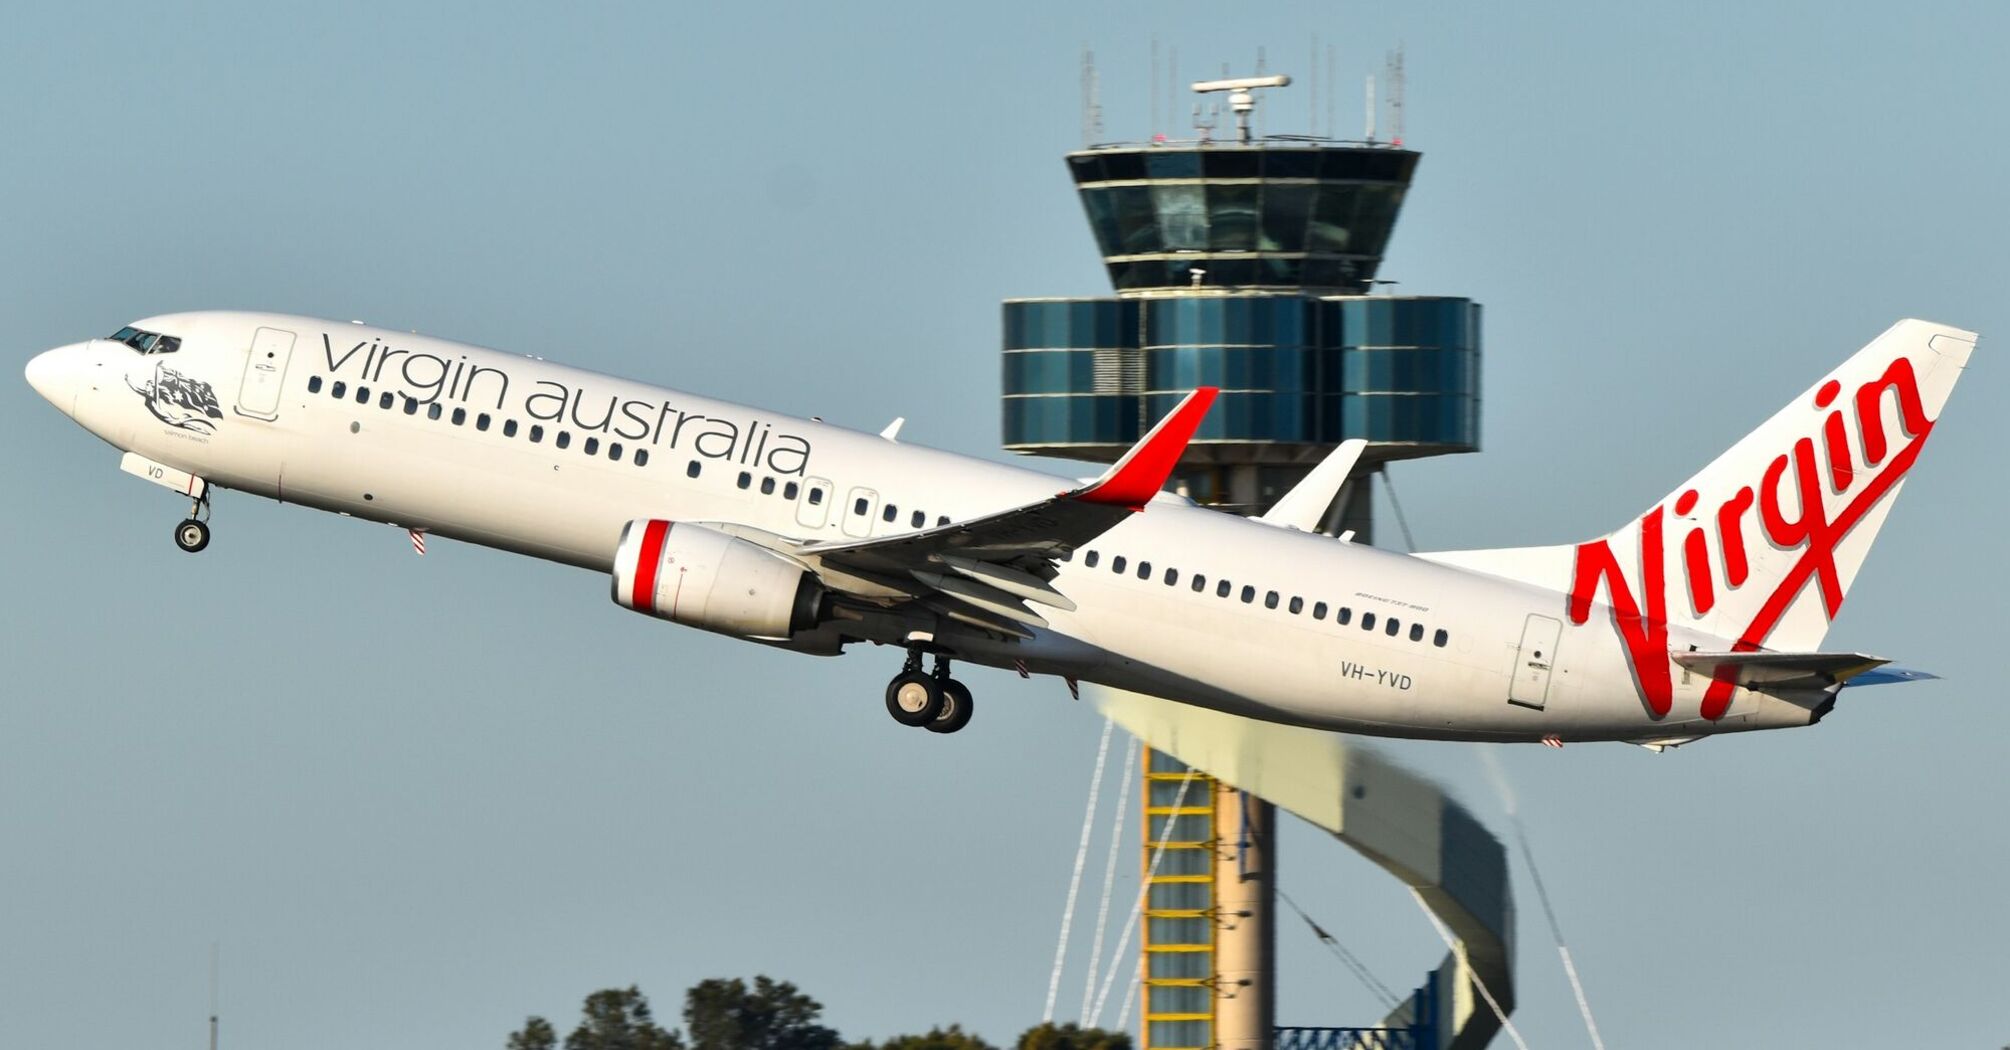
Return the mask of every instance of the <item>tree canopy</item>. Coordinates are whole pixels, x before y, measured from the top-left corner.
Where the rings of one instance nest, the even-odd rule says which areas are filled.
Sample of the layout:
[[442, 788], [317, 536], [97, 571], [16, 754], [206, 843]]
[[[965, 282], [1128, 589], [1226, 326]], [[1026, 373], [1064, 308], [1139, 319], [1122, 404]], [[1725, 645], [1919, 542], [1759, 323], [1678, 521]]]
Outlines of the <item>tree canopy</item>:
[[[586, 996], [579, 1025], [564, 1039], [563, 1050], [999, 1050], [958, 1024], [932, 1027], [926, 1034], [896, 1035], [876, 1045], [869, 1040], [847, 1045], [835, 1030], [821, 1023], [822, 1005], [792, 984], [760, 975], [751, 984], [739, 978], [710, 978], [690, 988], [685, 994], [683, 1033], [662, 1028], [654, 1019], [647, 1000], [637, 986], [598, 991]], [[1015, 1050], [1132, 1050], [1128, 1033], [1046, 1022], [1025, 1031], [1013, 1045]], [[531, 1016], [522, 1029], [509, 1035], [505, 1050], [560, 1050], [555, 1028], [543, 1017]]]
[[683, 1017], [693, 1050], [837, 1050], [843, 1045], [837, 1031], [818, 1023], [823, 1006], [788, 982], [777, 982], [764, 975], [756, 977], [751, 989], [740, 979], [708, 979], [688, 990]]
[[1097, 1028], [1083, 1028], [1074, 1023], [1056, 1025], [1050, 1022], [1033, 1027], [1021, 1035], [1016, 1045], [1016, 1050], [1131, 1050], [1131, 1041], [1128, 1033]]
[[853, 1045], [849, 1050], [998, 1050], [975, 1034], [964, 1031], [959, 1024], [952, 1023], [946, 1028], [938, 1026], [930, 1029], [926, 1034], [895, 1036], [876, 1046], [869, 1041]]

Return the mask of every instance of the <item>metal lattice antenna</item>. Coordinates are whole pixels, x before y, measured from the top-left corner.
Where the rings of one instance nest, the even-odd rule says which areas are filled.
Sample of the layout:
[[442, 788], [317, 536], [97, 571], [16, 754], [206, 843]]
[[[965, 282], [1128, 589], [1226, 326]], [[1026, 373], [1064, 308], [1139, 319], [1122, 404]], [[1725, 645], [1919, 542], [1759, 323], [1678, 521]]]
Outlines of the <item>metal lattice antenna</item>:
[[1093, 145], [1101, 138], [1102, 124], [1098, 92], [1098, 76], [1093, 52], [1085, 47], [1082, 54], [1081, 90], [1082, 94], [1082, 143], [1085, 148]]
[[1150, 39], [1150, 54], [1151, 58], [1149, 95], [1151, 111], [1150, 132], [1155, 140], [1162, 130], [1160, 100], [1158, 93], [1160, 65], [1160, 44], [1158, 35], [1154, 33]]
[[1308, 58], [1309, 76], [1308, 106], [1310, 114], [1309, 134], [1316, 138], [1320, 133], [1320, 102], [1318, 61], [1319, 51], [1318, 35], [1314, 32], [1311, 36]]
[[1376, 141], [1377, 127], [1376, 82], [1374, 74], [1369, 74], [1366, 79], [1365, 116], [1365, 140], [1371, 144]]
[[219, 1025], [218, 986], [218, 976], [220, 947], [218, 942], [213, 942], [210, 957], [209, 1050], [218, 1050]]
[[1404, 98], [1405, 82], [1403, 45], [1399, 42], [1398, 48], [1389, 54], [1387, 71], [1390, 114], [1390, 131], [1393, 145], [1401, 146], [1404, 138]]
[[1336, 46], [1329, 43], [1326, 47], [1326, 103], [1325, 107], [1327, 130], [1329, 136], [1337, 138], [1340, 134], [1337, 113], [1337, 87]]
[[1169, 62], [1167, 80], [1167, 99], [1166, 120], [1169, 130], [1173, 125], [1180, 109], [1179, 102], [1179, 75], [1178, 48], [1172, 45], [1169, 49]]
[[[1258, 139], [1265, 137], [1267, 128], [1265, 108], [1260, 108], [1255, 113], [1256, 125], [1255, 134]], [[1262, 45], [1258, 45], [1255, 69], [1256, 75], [1260, 77], [1267, 73], [1266, 49]]]

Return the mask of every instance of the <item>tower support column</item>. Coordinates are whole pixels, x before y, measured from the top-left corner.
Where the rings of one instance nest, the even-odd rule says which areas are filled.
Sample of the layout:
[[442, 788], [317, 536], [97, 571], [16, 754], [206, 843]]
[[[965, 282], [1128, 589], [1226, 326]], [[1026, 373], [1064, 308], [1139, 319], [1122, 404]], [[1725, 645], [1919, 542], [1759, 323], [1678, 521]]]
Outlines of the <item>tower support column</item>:
[[1221, 1050], [1270, 1050], [1274, 1043], [1275, 1007], [1275, 878], [1277, 854], [1274, 805], [1256, 796], [1220, 784], [1215, 800], [1217, 933], [1216, 938], [1216, 1046]]

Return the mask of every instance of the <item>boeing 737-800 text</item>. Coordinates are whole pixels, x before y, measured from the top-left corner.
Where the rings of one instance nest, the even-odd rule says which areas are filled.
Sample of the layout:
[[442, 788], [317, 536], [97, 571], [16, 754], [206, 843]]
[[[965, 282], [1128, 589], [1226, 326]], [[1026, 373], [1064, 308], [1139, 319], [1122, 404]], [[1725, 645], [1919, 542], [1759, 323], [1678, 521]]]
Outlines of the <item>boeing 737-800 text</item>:
[[831, 655], [864, 640], [907, 651], [885, 699], [898, 722], [952, 733], [971, 718], [970, 691], [949, 674], [952, 660], [1084, 680], [1271, 721], [1376, 735], [1499, 741], [1620, 740], [1662, 747], [1717, 733], [1810, 725], [1830, 711], [1842, 686], [1905, 678], [1865, 654], [1816, 650], [1972, 352], [1973, 334], [1916, 320], [1895, 325], [1629, 524], [1591, 541], [1557, 547], [1402, 555], [1311, 532], [1360, 448], [1352, 441], [1263, 519], [1236, 518], [1161, 491], [1216, 395], [1194, 390], [1099, 479], [1057, 493], [1053, 476], [470, 345], [309, 317], [210, 311], [158, 317], [35, 357], [25, 371], [36, 391], [124, 455], [124, 468], [193, 500], [174, 537], [189, 552], [208, 544], [210, 495], [217, 486], [577, 566], [606, 576], [621, 607], [797, 652]]

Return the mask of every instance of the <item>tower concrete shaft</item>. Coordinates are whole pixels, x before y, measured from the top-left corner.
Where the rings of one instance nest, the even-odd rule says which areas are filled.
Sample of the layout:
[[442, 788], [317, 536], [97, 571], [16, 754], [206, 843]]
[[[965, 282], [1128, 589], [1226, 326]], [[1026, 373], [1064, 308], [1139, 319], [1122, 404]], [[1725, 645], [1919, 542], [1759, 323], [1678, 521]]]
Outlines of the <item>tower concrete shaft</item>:
[[1220, 783], [1216, 795], [1217, 854], [1215, 883], [1217, 908], [1215, 1030], [1215, 1045], [1222, 1050], [1268, 1050], [1274, 1043], [1275, 1012], [1275, 880], [1277, 857], [1274, 805], [1258, 797]]

